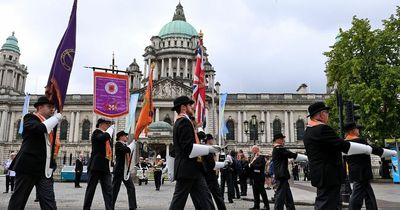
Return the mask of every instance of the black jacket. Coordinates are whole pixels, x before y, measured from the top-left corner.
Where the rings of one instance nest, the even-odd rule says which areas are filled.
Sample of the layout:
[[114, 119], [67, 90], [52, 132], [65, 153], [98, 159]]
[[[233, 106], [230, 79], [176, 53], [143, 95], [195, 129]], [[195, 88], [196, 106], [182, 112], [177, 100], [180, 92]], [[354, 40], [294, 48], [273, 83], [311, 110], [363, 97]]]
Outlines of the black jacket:
[[214, 160], [215, 154], [210, 154], [206, 156], [201, 157], [203, 158], [203, 163], [205, 174], [205, 179], [208, 181], [214, 181], [218, 179], [217, 174], [216, 176], [216, 171], [214, 170], [215, 166], [215, 158]]
[[82, 173], [83, 171], [83, 165], [81, 160], [80, 159], [76, 159], [75, 170], [75, 172], [79, 172]]
[[261, 155], [255, 159], [251, 164], [250, 162], [250, 167], [251, 179], [252, 177], [255, 182], [260, 182], [264, 183], [265, 177], [265, 168], [266, 164], [265, 157], [262, 155]]
[[36, 115], [29, 113], [24, 116], [23, 123], [23, 131], [22, 135], [23, 139], [21, 147], [10, 168], [18, 173], [25, 174], [39, 175], [44, 177], [45, 166], [46, 158], [46, 146], [45, 133], [47, 133], [47, 130], [45, 126]]
[[115, 147], [115, 160], [116, 162], [114, 168], [113, 167], [114, 176], [118, 175], [123, 176], [125, 164], [126, 155], [131, 153], [131, 151], [129, 147], [124, 144], [120, 142], [116, 142]]
[[304, 143], [309, 162], [311, 184], [315, 187], [322, 188], [340, 185], [344, 180], [344, 174], [342, 158], [342, 151], [347, 153], [350, 147], [350, 143], [340, 138], [330, 126], [323, 124], [312, 126], [313, 127], [308, 126], [305, 131], [304, 138]]
[[274, 174], [276, 179], [290, 179], [290, 175], [288, 169], [288, 158], [296, 158], [297, 154], [292, 152], [288, 150], [282, 145], [278, 145], [273, 148], [272, 154], [272, 158], [274, 170]]
[[[372, 171], [370, 155], [363, 154], [359, 154], [357, 155], [345, 156], [348, 164], [349, 177], [350, 181], [354, 181], [359, 182], [367, 181], [373, 178]], [[376, 155], [381, 156], [383, 152], [383, 148], [371, 147], [373, 148], [372, 153]], [[358, 139], [348, 140], [350, 141], [367, 145], [369, 145], [366, 140], [361, 138], [356, 138]]]
[[109, 161], [106, 157], [106, 149], [105, 147], [106, 143], [110, 143], [109, 139], [111, 139], [110, 135], [106, 132], [101, 131], [100, 129], [96, 129], [92, 134], [91, 141], [92, 145], [92, 149], [90, 162], [88, 165], [88, 169], [91, 170], [106, 172], [110, 173], [109, 166]]
[[181, 117], [175, 122], [173, 130], [173, 139], [175, 155], [174, 168], [174, 175], [176, 180], [183, 179], [196, 179], [200, 177], [203, 172], [203, 167], [201, 162], [197, 162], [197, 157], [193, 158], [188, 158], [191, 152], [194, 144], [196, 143], [194, 134], [195, 135], [193, 126], [190, 120], [185, 117]]

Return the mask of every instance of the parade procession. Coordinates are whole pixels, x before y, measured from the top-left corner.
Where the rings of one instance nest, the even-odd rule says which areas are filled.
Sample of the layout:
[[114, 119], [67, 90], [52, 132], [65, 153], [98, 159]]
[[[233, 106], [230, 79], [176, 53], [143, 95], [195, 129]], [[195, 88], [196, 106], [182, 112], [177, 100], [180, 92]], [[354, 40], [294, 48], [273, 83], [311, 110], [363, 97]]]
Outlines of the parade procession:
[[[139, 2], [124, 0], [106, 1], [84, 0], [68, 0], [53, 2], [21, 0], [0, 3], [0, 17], [7, 23], [1, 24], [0, 39], [6, 38], [0, 49], [0, 158], [4, 171], [0, 176], [0, 186], [5, 188], [0, 200], [0, 209], [16, 210], [31, 209], [53, 210], [60, 209], [76, 209], [211, 210], [243, 209], [256, 210], [310, 209], [319, 210], [373, 210], [400, 209], [400, 152], [400, 13], [400, 7], [394, 2], [366, 1], [361, 9], [357, 3], [328, 2], [298, 3], [284, 1], [215, 1], [163, 0]], [[188, 18], [202, 28], [196, 29]]]

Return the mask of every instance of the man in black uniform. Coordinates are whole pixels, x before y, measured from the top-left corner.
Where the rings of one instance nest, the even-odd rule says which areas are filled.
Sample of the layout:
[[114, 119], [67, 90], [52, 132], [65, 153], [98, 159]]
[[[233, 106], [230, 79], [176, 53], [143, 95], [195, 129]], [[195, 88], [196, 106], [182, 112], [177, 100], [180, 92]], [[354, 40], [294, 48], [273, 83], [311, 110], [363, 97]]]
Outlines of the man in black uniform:
[[41, 96], [34, 105], [36, 109], [36, 113], [33, 114], [29, 113], [24, 116], [23, 123], [23, 134], [22, 132], [23, 141], [20, 150], [10, 167], [16, 172], [16, 184], [14, 192], [10, 199], [8, 209], [11, 210], [20, 210], [24, 209], [28, 198], [34, 186], [36, 186], [41, 209], [49, 210], [52, 209], [57, 209], [54, 192], [53, 177], [47, 178], [45, 174], [46, 168], [46, 159], [48, 159], [46, 152], [46, 145], [49, 138], [52, 134], [52, 130], [62, 118], [60, 113], [55, 114], [54, 103], [50, 102], [45, 96]]
[[317, 196], [315, 200], [315, 210], [336, 210], [341, 208], [340, 199], [340, 187], [344, 180], [344, 174], [342, 158], [342, 151], [348, 155], [359, 154], [371, 154], [372, 150], [370, 146], [353, 142], [345, 141], [339, 137], [333, 129], [329, 126], [327, 124], [329, 120], [329, 108], [322, 102], [317, 102], [309, 106], [308, 110], [310, 119], [307, 126], [303, 140], [309, 161], [311, 185], [317, 188]]
[[275, 177], [277, 188], [275, 194], [275, 203], [274, 210], [283, 210], [284, 204], [288, 210], [295, 210], [294, 202], [288, 181], [290, 179], [290, 175], [288, 169], [288, 159], [291, 158], [296, 160], [294, 161], [306, 161], [307, 159], [306, 155], [298, 154], [294, 153], [288, 150], [284, 147], [285, 137], [282, 133], [274, 134], [273, 143], [274, 147], [272, 153], [273, 169]]
[[213, 145], [201, 145], [189, 116], [193, 116], [193, 111], [192, 104], [195, 102], [186, 96], [180, 96], [174, 100], [174, 106], [171, 110], [175, 110], [178, 114], [177, 120], [175, 122], [173, 130], [173, 139], [175, 155], [174, 166], [174, 177], [177, 182], [175, 186], [175, 191], [170, 206], [169, 210], [183, 210], [185, 206], [187, 198], [190, 193], [195, 209], [214, 210], [215, 208], [212, 201], [211, 195], [204, 177], [204, 171], [202, 163], [199, 157], [220, 151], [220, 147]]
[[[209, 189], [212, 195], [217, 206], [218, 210], [226, 210], [226, 208], [223, 197], [222, 198], [220, 187], [218, 183], [218, 177], [216, 173], [215, 169], [219, 169], [227, 165], [227, 162], [216, 162], [215, 159], [215, 154], [210, 154], [206, 156], [203, 156], [203, 162], [205, 169], [205, 178]], [[207, 134], [205, 140], [204, 138], [204, 143], [208, 145], [214, 145], [214, 140], [212, 135], [211, 134]]]
[[[373, 178], [372, 171], [370, 155], [364, 154], [359, 154], [355, 155], [345, 156], [348, 164], [349, 176], [350, 181], [355, 183], [353, 185], [353, 190], [351, 196], [349, 204], [349, 210], [360, 210], [363, 204], [363, 200], [365, 200], [366, 209], [371, 210], [376, 210], [378, 209], [374, 193], [369, 181]], [[361, 127], [352, 122], [345, 124], [344, 129], [346, 133], [346, 140], [363, 144], [368, 145], [367, 140], [359, 137], [360, 135], [359, 128]], [[396, 151], [374, 147], [372, 147], [372, 153], [381, 157], [389, 157], [393, 155], [397, 155]]]
[[80, 181], [83, 169], [83, 164], [82, 162], [83, 158], [83, 154], [79, 154], [79, 158], [76, 159], [75, 168], [75, 188], [81, 188], [80, 183]]
[[115, 156], [116, 163], [114, 169], [114, 175], [112, 183], [113, 187], [113, 200], [114, 208], [117, 199], [121, 184], [123, 181], [127, 190], [129, 205], [129, 210], [135, 210], [137, 207], [135, 189], [130, 173], [128, 176], [130, 177], [126, 180], [125, 179], [127, 168], [126, 164], [130, 159], [131, 151], [135, 151], [134, 150], [136, 146], [134, 141], [128, 145], [126, 145], [128, 141], [128, 133], [124, 132], [125, 131], [121, 131], [117, 133], [117, 141], [115, 145]]
[[263, 200], [264, 206], [266, 208], [261, 208], [269, 210], [269, 203], [268, 199], [267, 194], [264, 187], [265, 179], [265, 167], [266, 163], [265, 158], [264, 156], [260, 154], [260, 150], [258, 146], [254, 145], [251, 150], [253, 154], [252, 160], [251, 160], [249, 165], [250, 169], [251, 177], [253, 181], [253, 185], [254, 205], [250, 210], [260, 210], [260, 196], [261, 194]]
[[109, 164], [112, 157], [111, 139], [114, 131], [114, 125], [111, 125], [111, 121], [103, 118], [99, 118], [96, 125], [97, 130], [93, 131], [91, 139], [92, 145], [92, 149], [90, 161], [88, 165], [88, 182], [85, 194], [84, 205], [83, 209], [88, 210], [90, 209], [98, 182], [100, 181], [105, 207], [106, 210], [111, 210], [113, 209], [111, 176], [110, 172], [110, 168]]

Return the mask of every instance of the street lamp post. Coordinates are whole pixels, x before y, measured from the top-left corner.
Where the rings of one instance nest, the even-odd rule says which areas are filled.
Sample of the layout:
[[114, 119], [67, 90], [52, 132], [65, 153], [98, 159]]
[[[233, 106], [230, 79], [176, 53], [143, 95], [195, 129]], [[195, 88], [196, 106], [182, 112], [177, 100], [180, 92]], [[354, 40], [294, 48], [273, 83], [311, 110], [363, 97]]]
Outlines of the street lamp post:
[[[255, 146], [256, 144], [256, 140], [258, 140], [258, 136], [261, 135], [261, 136], [264, 134], [265, 130], [264, 131], [265, 126], [265, 122], [263, 120], [259, 121], [259, 128], [260, 132], [258, 132], [258, 128], [255, 132], [254, 128], [256, 128], [257, 124], [257, 120], [255, 115], [253, 115], [251, 120], [250, 122], [246, 120], [243, 122], [244, 126], [245, 135], [250, 135], [250, 139], [251, 137]], [[253, 135], [255, 134], [256, 136]]]

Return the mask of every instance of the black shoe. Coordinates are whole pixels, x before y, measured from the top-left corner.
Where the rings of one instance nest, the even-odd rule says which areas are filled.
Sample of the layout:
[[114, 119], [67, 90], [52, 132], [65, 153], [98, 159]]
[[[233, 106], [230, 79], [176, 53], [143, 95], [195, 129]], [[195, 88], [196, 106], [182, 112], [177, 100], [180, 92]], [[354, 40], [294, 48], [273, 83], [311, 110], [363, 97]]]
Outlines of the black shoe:
[[82, 186], [75, 186], [75, 188], [82, 188]]
[[251, 207], [253, 208], [249, 208], [249, 210], [260, 210], [260, 208], [258, 207]]
[[234, 203], [232, 199], [228, 199], [229, 203]]
[[237, 195], [237, 199], [240, 199], [242, 197], [238, 196]]
[[35, 199], [34, 202], [39, 202], [39, 199]]

